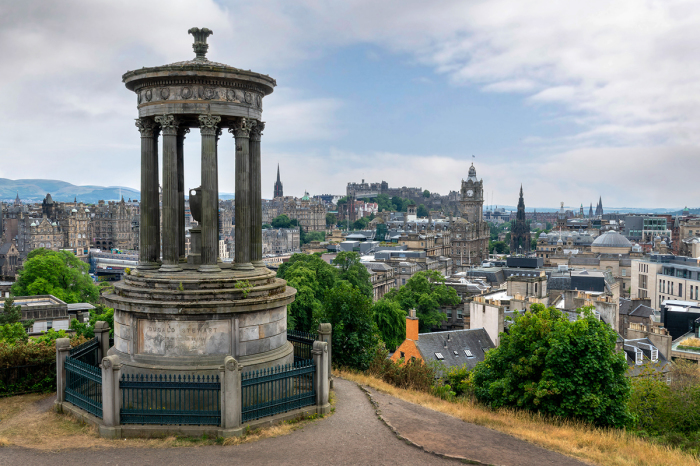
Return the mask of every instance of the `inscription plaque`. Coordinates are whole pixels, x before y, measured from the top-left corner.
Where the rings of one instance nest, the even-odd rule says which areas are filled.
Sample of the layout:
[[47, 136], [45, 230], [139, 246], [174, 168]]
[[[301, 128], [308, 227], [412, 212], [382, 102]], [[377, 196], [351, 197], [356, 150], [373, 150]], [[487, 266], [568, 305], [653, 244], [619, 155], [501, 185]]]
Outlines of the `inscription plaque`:
[[139, 353], [146, 354], [176, 356], [187, 356], [217, 354], [231, 354], [231, 324], [230, 320], [196, 322], [163, 320], [151, 320], [139, 319]]

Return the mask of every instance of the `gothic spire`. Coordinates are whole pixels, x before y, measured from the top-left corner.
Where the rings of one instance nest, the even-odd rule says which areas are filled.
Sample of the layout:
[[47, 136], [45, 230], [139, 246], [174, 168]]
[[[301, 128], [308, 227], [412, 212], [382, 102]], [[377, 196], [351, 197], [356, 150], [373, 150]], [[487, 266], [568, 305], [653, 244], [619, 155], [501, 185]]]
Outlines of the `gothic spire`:
[[280, 173], [279, 164], [278, 162], [277, 177], [277, 182], [280, 182]]

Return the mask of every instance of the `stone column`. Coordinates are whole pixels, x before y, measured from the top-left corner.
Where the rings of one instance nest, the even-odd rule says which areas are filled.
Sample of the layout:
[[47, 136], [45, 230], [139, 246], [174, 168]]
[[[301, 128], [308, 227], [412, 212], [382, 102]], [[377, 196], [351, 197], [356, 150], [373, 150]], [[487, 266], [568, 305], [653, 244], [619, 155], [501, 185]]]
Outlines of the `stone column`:
[[103, 425], [100, 426], [100, 433], [103, 437], [112, 438], [119, 436], [118, 429], [114, 428], [120, 425], [120, 395], [119, 384], [121, 365], [118, 355], [104, 357], [101, 364], [102, 374], [102, 397]]
[[250, 206], [250, 154], [249, 139], [253, 120], [246, 118], [241, 118], [234, 127], [228, 130], [234, 134], [236, 149], [235, 174], [235, 260], [234, 270], [254, 270], [250, 256], [251, 243], [250, 232], [251, 219]]
[[316, 367], [316, 397], [317, 413], [320, 415], [328, 414], [330, 412], [329, 393], [328, 366], [327, 358], [328, 356], [328, 347], [327, 343], [320, 341], [315, 341], [313, 344], [312, 354]]
[[222, 269], [217, 266], [218, 248], [218, 200], [217, 183], [216, 144], [218, 125], [221, 120], [220, 116], [204, 115], [199, 116], [201, 138], [202, 142], [201, 168], [202, 210], [201, 232], [202, 237], [201, 256], [202, 264], [198, 270], [202, 272], [218, 272]]
[[265, 267], [262, 257], [262, 213], [261, 190], [261, 136], [265, 126], [265, 122], [257, 121], [253, 127], [250, 134], [250, 180], [251, 222], [250, 226], [251, 246], [251, 261], [254, 267]]
[[157, 136], [159, 131], [154, 121], [145, 118], [136, 120], [136, 125], [141, 134], [141, 196], [139, 232], [139, 269], [154, 269], [158, 267], [160, 253], [159, 242], [160, 231], [158, 165]]
[[180, 261], [184, 261], [186, 254], [185, 229], [185, 213], [184, 158], [184, 142], [186, 135], [190, 132], [189, 128], [181, 128], [178, 133], [177, 142], [177, 168], [178, 210], [177, 214], [178, 222], [178, 249]]
[[109, 338], [110, 328], [108, 323], [103, 321], [96, 321], [94, 328], [94, 334], [99, 343], [98, 350], [98, 363], [106, 356], [109, 349]]
[[71, 348], [70, 343], [70, 339], [66, 338], [60, 338], [56, 340], [56, 358], [57, 390], [57, 394], [56, 403], [59, 404], [65, 401], [66, 376], [65, 365], [65, 360], [69, 353]]
[[162, 216], [162, 227], [163, 261], [160, 271], [165, 272], [176, 272], [182, 270], [179, 264], [179, 225], [178, 212], [179, 208], [177, 159], [178, 155], [178, 132], [179, 120], [172, 115], [155, 116], [155, 121], [161, 126], [163, 134], [163, 165]]
[[240, 436], [242, 432], [241, 425], [241, 367], [233, 356], [226, 356], [224, 363], [220, 370], [220, 374], [222, 386], [221, 395], [221, 425], [223, 432], [223, 437]]

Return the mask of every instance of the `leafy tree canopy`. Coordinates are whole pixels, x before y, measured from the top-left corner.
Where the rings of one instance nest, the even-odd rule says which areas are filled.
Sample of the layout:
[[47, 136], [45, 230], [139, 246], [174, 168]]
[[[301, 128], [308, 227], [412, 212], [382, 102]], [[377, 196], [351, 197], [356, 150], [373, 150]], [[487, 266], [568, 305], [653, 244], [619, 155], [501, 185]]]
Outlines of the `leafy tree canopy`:
[[282, 228], [289, 228], [298, 226], [298, 222], [297, 219], [290, 219], [286, 214], [282, 214], [273, 219], [271, 224], [273, 228], [277, 229]]
[[417, 217], [427, 217], [429, 216], [429, 212], [425, 205], [421, 203], [417, 209]]
[[446, 314], [440, 311], [442, 306], [453, 306], [459, 304], [461, 300], [454, 289], [445, 285], [445, 278], [438, 272], [434, 270], [416, 272], [399, 290], [393, 289], [384, 296], [388, 299], [397, 302], [403, 311], [407, 312], [411, 309], [415, 309], [418, 319], [421, 332], [428, 332], [433, 327], [439, 326], [447, 318]]
[[80, 322], [76, 319], [71, 319], [70, 328], [76, 331], [76, 336], [83, 336], [86, 338], [90, 339], [94, 338], [94, 326], [97, 321], [103, 321], [108, 323], [110, 330], [110, 336], [114, 336], [114, 309], [105, 306], [101, 304], [96, 304], [95, 309], [89, 310], [89, 319], [88, 323]]
[[353, 222], [352, 226], [354, 230], [366, 230], [368, 227], [370, 220], [368, 217], [363, 217]]
[[327, 292], [324, 301], [324, 314], [323, 319], [331, 324], [333, 329], [332, 337], [333, 351], [333, 359], [339, 365], [366, 371], [369, 366], [379, 339], [372, 313], [372, 299], [364, 295], [358, 288], [354, 287], [347, 281], [341, 280], [334, 287]]
[[429, 198], [431, 194], [429, 190], [428, 191], [427, 189], [423, 191], [423, 197], [428, 198]]
[[329, 227], [337, 224], [338, 223], [336, 214], [332, 213], [327, 213], [326, 216], [326, 226]]
[[99, 288], [93, 281], [89, 274], [89, 266], [77, 258], [73, 253], [65, 251], [53, 251], [42, 248], [38, 248], [29, 253], [28, 258], [23, 267], [19, 272], [19, 279], [12, 285], [11, 292], [15, 296], [53, 295], [67, 303], [74, 303], [83, 302], [96, 303], [99, 298]]
[[339, 252], [332, 263], [340, 268], [339, 278], [347, 281], [353, 286], [358, 288], [361, 293], [366, 296], [372, 298], [373, 294], [373, 289], [370, 280], [370, 275], [366, 267], [361, 263], [359, 254], [355, 252]]
[[381, 299], [375, 303], [372, 310], [374, 321], [378, 329], [383, 342], [390, 351], [395, 351], [398, 346], [403, 342], [406, 334], [406, 313], [397, 302], [386, 299]]
[[584, 308], [584, 317], [572, 323], [560, 310], [534, 303], [530, 311], [515, 318], [509, 329], [509, 334], [501, 333], [499, 347], [488, 352], [484, 361], [472, 370], [472, 381], [477, 399], [495, 408], [509, 406], [561, 417], [577, 418], [598, 425], [621, 427], [627, 425], [631, 419], [628, 409], [630, 384], [625, 374], [628, 368], [624, 354], [615, 351], [616, 333], [611, 327], [594, 317], [588, 308]]

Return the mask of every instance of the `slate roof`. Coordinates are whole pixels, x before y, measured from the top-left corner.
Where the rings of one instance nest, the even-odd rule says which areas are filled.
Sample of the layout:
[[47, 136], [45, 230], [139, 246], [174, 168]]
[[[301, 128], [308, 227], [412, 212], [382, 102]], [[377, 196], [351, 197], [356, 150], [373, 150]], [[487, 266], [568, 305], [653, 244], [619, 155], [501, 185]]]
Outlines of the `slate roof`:
[[548, 279], [547, 286], [548, 290], [571, 290], [571, 277], [567, 275], [565, 276], [552, 276]]
[[[484, 360], [485, 351], [495, 347], [488, 334], [482, 327], [477, 329], [457, 330], [419, 334], [416, 344], [425, 362], [440, 361], [445, 367], [460, 366], [465, 364], [470, 371], [477, 363]], [[469, 350], [473, 357], [468, 357], [464, 350]], [[436, 357], [436, 352], [443, 356], [441, 360]]]
[[0, 254], [7, 254], [9, 251], [11, 247], [12, 243], [8, 242], [3, 244], [0, 247]]
[[[670, 371], [670, 364], [660, 351], [659, 351], [648, 338], [630, 340], [626, 339], [623, 342], [623, 350], [625, 353], [627, 362], [629, 366], [629, 370], [628, 375], [632, 377], [636, 376], [643, 372], [646, 368], [651, 368], [655, 371], [661, 373], [665, 373]], [[640, 349], [643, 354], [643, 360], [641, 365], [636, 365], [636, 348]], [[652, 349], [657, 349], [657, 361], [651, 361]]]
[[654, 315], [654, 309], [651, 308], [645, 305], [640, 305], [630, 312], [628, 314], [632, 316], [645, 317], [647, 318]]

